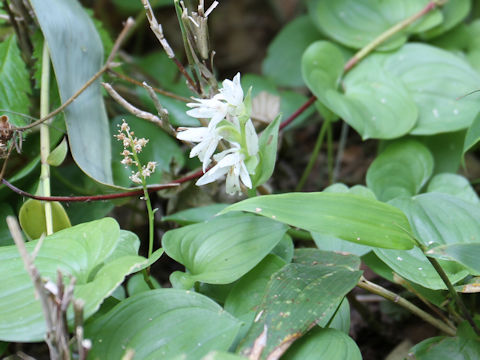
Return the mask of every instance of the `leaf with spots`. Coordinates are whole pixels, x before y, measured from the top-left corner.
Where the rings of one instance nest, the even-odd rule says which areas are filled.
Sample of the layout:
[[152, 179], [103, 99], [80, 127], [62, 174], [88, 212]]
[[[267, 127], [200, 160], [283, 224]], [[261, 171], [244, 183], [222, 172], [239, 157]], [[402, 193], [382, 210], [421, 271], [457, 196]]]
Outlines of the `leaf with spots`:
[[315, 324], [326, 326], [344, 297], [358, 282], [361, 272], [350, 266], [358, 263], [358, 258], [351, 256], [344, 256], [312, 249], [304, 249], [296, 254], [295, 258], [299, 261], [289, 264], [273, 274], [266, 288], [265, 294], [252, 326], [237, 350], [240, 354], [250, 356], [256, 353], [261, 354], [261, 359], [265, 359], [270, 356], [277, 358], [287, 350], [293, 342], [307, 332]]

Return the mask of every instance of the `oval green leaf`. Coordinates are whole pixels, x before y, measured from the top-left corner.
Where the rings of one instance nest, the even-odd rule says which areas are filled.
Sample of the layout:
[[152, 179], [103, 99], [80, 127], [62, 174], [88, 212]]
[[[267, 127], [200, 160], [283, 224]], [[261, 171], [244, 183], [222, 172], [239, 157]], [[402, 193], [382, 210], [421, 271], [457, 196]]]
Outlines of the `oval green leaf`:
[[222, 309], [219, 305], [203, 295], [188, 291], [173, 289], [158, 289], [138, 294], [123, 301], [102, 317], [87, 326], [85, 330], [85, 336], [93, 341], [92, 351], [88, 354], [90, 359], [114, 360], [121, 359], [127, 349], [134, 349], [136, 359], [172, 359], [179, 355], [182, 359], [199, 359], [213, 350], [228, 350], [238, 331], [241, 323]]
[[[47, 233], [44, 202], [32, 199], [30, 199], [23, 203], [19, 212], [19, 219], [22, 229], [29, 239], [38, 239], [43, 234]], [[53, 231], [56, 232], [70, 227], [71, 225], [69, 218], [61, 203], [57, 202], [51, 202], [52, 213]]]
[[202, 206], [185, 210], [180, 211], [173, 214], [162, 217], [162, 221], [172, 221], [178, 224], [183, 226], [202, 222], [213, 219], [214, 216], [228, 205], [226, 204], [212, 204], [210, 205]]
[[337, 89], [338, 81], [343, 71], [343, 55], [335, 45], [325, 41], [318, 41], [309, 46], [302, 57], [302, 73], [305, 81], [310, 90], [315, 94], [320, 102], [352, 126], [364, 139], [371, 138], [389, 139], [402, 136], [411, 130], [416, 123], [418, 112], [413, 98], [406, 87], [399, 79], [385, 71], [376, 64], [369, 63], [365, 66], [363, 62], [353, 70], [347, 74], [343, 83], [345, 94], [340, 93]]
[[68, 150], [67, 142], [65, 137], [64, 137], [60, 144], [50, 153], [47, 159], [48, 164], [52, 166], [59, 166], [62, 164], [66, 157]]
[[433, 156], [427, 147], [420, 143], [414, 140], [400, 140], [389, 145], [372, 163], [367, 172], [366, 181], [369, 188], [373, 190], [379, 200], [386, 201], [402, 196], [411, 196], [416, 195], [429, 179], [432, 174], [434, 166], [434, 161]]
[[[356, 49], [360, 49], [375, 39], [381, 34], [399, 22], [417, 13], [427, 5], [428, 0], [417, 0], [389, 1], [367, 0], [362, 1], [350, 0], [312, 0], [308, 2], [308, 11], [312, 19], [319, 29], [327, 35], [346, 46]], [[377, 48], [381, 50], [391, 50], [405, 43], [409, 34], [424, 31], [442, 22], [442, 15], [438, 10], [434, 10], [412, 25], [403, 30], [396, 33]]]
[[[182, 275], [191, 283], [197, 281], [214, 284], [225, 284], [233, 282], [245, 274], [261, 261], [282, 239], [287, 229], [285, 225], [271, 220], [246, 214], [231, 214], [219, 217], [204, 223], [192, 225], [169, 231], [164, 236], [162, 242], [166, 254], [186, 267], [188, 273]], [[177, 271], [175, 276], [181, 276]]]
[[442, 259], [455, 261], [469, 269], [471, 275], [480, 275], [480, 262], [478, 261], [480, 258], [480, 243], [463, 243], [461, 244], [452, 244], [439, 246], [431, 249], [426, 252], [427, 256], [435, 257]]
[[[125, 249], [135, 249], [134, 243], [139, 239], [132, 239], [133, 233], [122, 235], [115, 220], [108, 218], [83, 224], [57, 232], [45, 238], [35, 260], [35, 265], [43, 278], [55, 281], [57, 276], [57, 269], [61, 270], [67, 283], [69, 274], [76, 278], [74, 297], [85, 301], [84, 315], [86, 319], [96, 311], [105, 298], [109, 296], [123, 280], [126, 275], [137, 269], [147, 260]], [[40, 302], [36, 297], [31, 279], [24, 268], [23, 262], [15, 245], [0, 247], [0, 273], [9, 275], [0, 283], [0, 339], [6, 341], [23, 342], [40, 341], [45, 339], [45, 324]], [[125, 242], [122, 252], [125, 256], [112, 256], [121, 241]], [[27, 250], [31, 253], [36, 246], [38, 241], [26, 242]], [[68, 310], [68, 319], [73, 321], [73, 311]]]
[[443, 173], [434, 176], [429, 183], [427, 190], [427, 192], [438, 192], [452, 195], [470, 203], [475, 204], [479, 204], [479, 198], [475, 191], [468, 180], [468, 179], [461, 175], [448, 173]]
[[297, 341], [293, 345], [282, 358], [286, 360], [361, 360], [362, 358], [359, 348], [353, 339], [343, 332], [335, 329], [315, 327], [303, 337]]
[[317, 232], [330, 235], [359, 244], [395, 249], [409, 249], [413, 247], [413, 242], [409, 235], [410, 226], [406, 217], [401, 211], [390, 205], [371, 199], [346, 193], [291, 193], [276, 195], [261, 196], [244, 200], [226, 208], [222, 213], [233, 211], [245, 211], [254, 213], [310, 231]]

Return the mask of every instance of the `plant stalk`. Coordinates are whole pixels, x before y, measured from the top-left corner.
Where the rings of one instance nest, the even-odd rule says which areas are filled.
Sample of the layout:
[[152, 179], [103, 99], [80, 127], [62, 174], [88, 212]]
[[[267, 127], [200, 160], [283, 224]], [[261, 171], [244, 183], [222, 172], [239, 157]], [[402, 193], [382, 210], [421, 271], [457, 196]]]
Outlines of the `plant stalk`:
[[443, 332], [450, 336], [456, 336], [456, 329], [449, 326], [448, 325], [419, 308], [415, 305], [402, 297], [378, 285], [367, 280], [362, 276], [360, 280], [357, 285], [359, 287], [393, 302], [405, 308], [422, 319]]
[[[47, 160], [50, 153], [50, 144], [49, 127], [45, 122], [40, 125], [40, 145], [41, 167], [40, 183], [42, 195], [47, 196], [51, 196], [50, 179], [50, 167]], [[50, 73], [50, 58], [46, 39], [43, 46], [42, 63], [41, 90], [40, 97], [40, 117], [43, 117], [48, 114], [49, 110]], [[53, 220], [51, 202], [44, 202], [46, 229], [47, 235], [53, 234]]]

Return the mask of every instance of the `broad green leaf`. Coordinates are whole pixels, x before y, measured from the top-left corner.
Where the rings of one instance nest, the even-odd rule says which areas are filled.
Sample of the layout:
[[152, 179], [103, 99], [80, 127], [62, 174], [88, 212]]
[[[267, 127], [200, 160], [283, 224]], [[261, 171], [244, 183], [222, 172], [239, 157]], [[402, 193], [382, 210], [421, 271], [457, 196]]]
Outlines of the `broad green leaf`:
[[[426, 193], [410, 199], [396, 199], [393, 204], [403, 210], [409, 219], [415, 237], [427, 247], [460, 243], [478, 243], [480, 234], [480, 208], [477, 206], [450, 195], [438, 193]], [[431, 289], [445, 289], [445, 285], [420, 249], [416, 247], [407, 252], [379, 249], [375, 249], [376, 255], [398, 274], [406, 279]], [[451, 261], [440, 261], [451, 281], [455, 283], [467, 276], [468, 272], [463, 266]]]
[[0, 208], [0, 246], [10, 245], [14, 244], [14, 242], [7, 225], [6, 220], [7, 216], [15, 216], [14, 212], [10, 205], [3, 203], [2, 202], [2, 206]]
[[474, 360], [478, 358], [478, 354], [480, 354], [480, 341], [465, 337], [448, 337], [440, 336], [427, 339], [416, 345], [412, 348], [410, 352], [416, 359], [421, 360], [455, 359], [456, 360]]
[[[137, 138], [145, 138], [149, 140], [147, 144], [138, 156], [142, 165], [146, 165], [149, 161], [153, 161], [157, 163], [155, 172], [147, 179], [147, 184], [157, 184], [162, 183], [164, 172], [170, 172], [172, 163], [179, 167], [183, 166], [185, 160], [182, 152], [176, 141], [157, 126], [156, 125], [131, 115], [117, 116], [112, 122], [110, 128], [112, 134], [117, 134], [120, 125], [124, 118]], [[123, 158], [121, 154], [124, 148], [122, 142], [115, 139], [112, 145], [112, 166], [115, 183], [127, 187], [131, 185], [139, 186], [131, 182], [129, 177], [133, 171], [137, 171], [135, 166], [126, 167], [120, 163]]]
[[336, 183], [329, 186], [323, 190], [324, 192], [333, 193], [348, 193], [354, 195], [363, 196], [363, 197], [371, 199], [376, 200], [376, 197], [372, 190], [362, 185], [354, 185], [354, 186], [350, 188], [344, 184], [342, 183]]
[[456, 174], [446, 173], [442, 173], [434, 176], [429, 183], [427, 188], [427, 192], [437, 192], [449, 194], [457, 197], [465, 201], [475, 204], [479, 204], [479, 198], [475, 191], [468, 180], [464, 176]]
[[176, 272], [172, 276], [182, 277], [191, 285], [197, 281], [214, 284], [228, 284], [238, 279], [260, 262], [281, 240], [287, 229], [285, 225], [271, 220], [246, 214], [228, 214], [203, 223], [191, 225], [178, 229], [168, 231], [161, 240], [167, 255], [185, 266], [188, 272], [184, 273]]
[[359, 244], [389, 248], [408, 249], [413, 247], [413, 242], [408, 234], [410, 227], [404, 213], [390, 205], [371, 199], [355, 195], [340, 193], [327, 193], [315, 192], [313, 193], [291, 193], [276, 195], [261, 196], [244, 200], [226, 208], [222, 213], [233, 211], [245, 211], [254, 213], [310, 231], [326, 234]]
[[[375, 39], [381, 34], [399, 22], [417, 13], [427, 5], [428, 0], [383, 1], [375, 0], [366, 0], [362, 1], [350, 0], [310, 0], [308, 4], [309, 13], [314, 23], [323, 33], [346, 46], [356, 49], [360, 49]], [[397, 48], [407, 41], [408, 35], [426, 30], [442, 22], [442, 15], [438, 10], [434, 10], [412, 25], [397, 33], [379, 46], [378, 50], [391, 50]]]
[[287, 234], [286, 233], [282, 239], [270, 253], [276, 255], [288, 263], [291, 262], [294, 254], [294, 244], [292, 238]]
[[428, 147], [434, 158], [434, 174], [444, 173], [445, 172], [456, 173], [459, 169], [460, 165], [463, 160], [463, 148], [466, 130], [460, 130], [460, 131], [444, 133], [434, 135], [420, 136], [415, 136], [414, 139], [421, 142]]
[[[11, 35], [0, 43], [0, 108], [29, 115], [30, 101], [29, 96], [31, 92], [29, 74], [20, 53], [17, 43], [16, 36]], [[27, 123], [24, 117], [10, 113], [6, 113], [12, 125], [17, 126], [23, 126]]]
[[236, 354], [224, 352], [222, 351], [213, 351], [201, 359], [204, 360], [246, 360], [248, 359], [244, 357]]
[[421, 37], [429, 39], [438, 36], [453, 28], [465, 18], [469, 14], [471, 7], [471, 0], [457, 0], [453, 1], [448, 1], [439, 9], [443, 15], [443, 21], [438, 25], [422, 34], [421, 33]]
[[303, 337], [294, 343], [294, 344], [285, 354], [281, 359], [290, 360], [361, 360], [362, 358], [360, 351], [355, 341], [346, 334], [338, 330], [327, 328], [324, 329], [315, 327]]
[[265, 183], [272, 176], [276, 161], [278, 137], [281, 115], [278, 115], [273, 122], [269, 124], [267, 128], [261, 133], [259, 140], [259, 155], [260, 159], [254, 174], [251, 177], [253, 189]]
[[320, 39], [321, 35], [307, 16], [301, 16], [292, 21], [284, 27], [270, 44], [268, 48], [266, 57], [262, 65], [262, 70], [263, 74], [273, 79], [278, 86], [302, 86], [304, 83], [302, 77], [300, 60], [303, 53], [308, 46], [313, 42]]
[[91, 323], [85, 328], [85, 336], [93, 341], [93, 345], [88, 359], [116, 360], [121, 359], [126, 349], [134, 349], [136, 359], [171, 359], [178, 355], [185, 359], [199, 359], [211, 351], [216, 350], [227, 351], [240, 327], [240, 322], [226, 312], [217, 304], [203, 295], [188, 291], [173, 289], [158, 289], [147, 292], [140, 293], [121, 302], [105, 315]]
[[412, 196], [417, 194], [431, 177], [434, 166], [434, 159], [429, 149], [422, 144], [414, 140], [400, 140], [389, 145], [373, 162], [367, 171], [366, 180], [368, 187], [373, 190], [379, 200], [384, 201], [388, 201], [397, 197], [406, 196]]
[[202, 222], [213, 219], [214, 216], [228, 205], [226, 204], [214, 204], [210, 205], [207, 205], [180, 211], [176, 213], [162, 217], [162, 221], [172, 221], [178, 224], [183, 226], [197, 223]]
[[373, 249], [369, 246], [358, 244], [348, 241], [343, 240], [334, 236], [324, 234], [317, 232], [311, 232], [312, 237], [318, 249], [325, 251], [334, 251], [336, 252], [353, 254], [358, 256], [362, 256]]
[[352, 261], [347, 257], [330, 257], [327, 261], [328, 253], [313, 249], [303, 249], [295, 254], [297, 259], [301, 262], [288, 264], [272, 275], [271, 279], [266, 288], [262, 304], [258, 309], [252, 326], [237, 350], [240, 354], [248, 356], [252, 353], [254, 343], [261, 338], [266, 345], [261, 355], [261, 359], [265, 359], [274, 352], [279, 356], [290, 346], [293, 341], [303, 335], [314, 323], [325, 327], [344, 297], [357, 283], [362, 273], [347, 265]]
[[[32, 199], [30, 199], [23, 203], [19, 212], [19, 219], [22, 229], [29, 239], [38, 239], [43, 234], [47, 234], [45, 210], [44, 202]], [[69, 218], [61, 203], [57, 202], [50, 202], [52, 210], [52, 215], [53, 231], [56, 232], [70, 227], [71, 225]]]
[[272, 275], [286, 265], [285, 261], [275, 255], [269, 254], [256, 266], [235, 283], [227, 297], [224, 304], [225, 310], [227, 311], [244, 323], [237, 337], [238, 340], [243, 339], [253, 323], [258, 308], [261, 304], [267, 286]]
[[470, 126], [478, 112], [478, 104], [479, 94], [474, 94], [457, 101], [458, 97], [477, 89], [480, 81], [480, 74], [471, 67], [464, 59], [444, 50], [426, 44], [414, 43], [408, 43], [394, 53], [383, 54], [377, 53], [367, 58], [348, 75], [350, 75], [359, 71], [370, 71], [377, 69], [372, 75], [382, 81], [384, 72], [397, 79], [406, 87], [413, 98], [418, 108], [418, 120], [411, 133], [415, 135], [429, 135], [460, 130]]
[[[126, 275], [139, 268], [147, 260], [132, 253], [109, 261], [109, 257], [114, 253], [121, 239], [121, 233], [117, 223], [111, 217], [72, 227], [55, 233], [45, 238], [38, 254], [35, 259], [35, 265], [43, 278], [55, 281], [57, 276], [57, 268], [62, 271], [65, 281], [69, 283], [69, 274], [76, 278], [74, 297], [85, 301], [84, 315], [86, 319], [97, 311], [104, 299], [108, 297], [120, 284]], [[34, 289], [30, 278], [25, 269], [16, 247], [12, 245], [0, 247], [0, 273], [9, 275], [0, 284], [0, 340], [23, 342], [40, 341], [44, 339], [45, 333], [45, 324], [39, 300], [35, 296]], [[37, 244], [37, 240], [26, 243], [27, 250], [31, 253]], [[73, 321], [73, 311], [69, 308], [68, 319]], [[131, 242], [132, 235], [128, 235], [126, 240]]]
[[325, 41], [318, 41], [309, 46], [302, 57], [302, 73], [305, 81], [310, 90], [315, 94], [320, 102], [351, 125], [364, 139], [371, 138], [378, 138], [387, 139], [402, 136], [411, 130], [416, 123], [418, 112], [413, 98], [401, 80], [382, 69], [380, 65], [371, 61], [367, 61], [370, 57], [348, 73], [343, 82], [344, 94], [337, 90], [338, 82], [343, 72], [344, 62], [342, 52], [334, 45]]
[[472, 278], [464, 282], [463, 284], [455, 286], [455, 290], [458, 292], [467, 293], [479, 293], [480, 291], [480, 277], [472, 277]]
[[[151, 290], [149, 286], [145, 281], [144, 276], [142, 273], [137, 273], [129, 278], [126, 289], [127, 289], [129, 297], [131, 297], [140, 293], [149, 291]], [[162, 288], [158, 282], [155, 278], [151, 277], [150, 276], [150, 280], [153, 284], [156, 289]]]
[[469, 269], [470, 274], [476, 275], [480, 275], [480, 265], [479, 261], [480, 255], [480, 243], [460, 243], [456, 244], [442, 245], [428, 250], [426, 254], [429, 256], [442, 259], [447, 260], [455, 261]]
[[350, 307], [348, 299], [345, 297], [342, 301], [335, 314], [328, 325], [328, 328], [339, 330], [348, 335], [350, 331]]
[[465, 139], [463, 151], [464, 153], [471, 149], [474, 146], [480, 141], [480, 113], [478, 113], [475, 118], [474, 120], [468, 129], [467, 132]]
[[[37, 20], [48, 44], [62, 102], [66, 101], [76, 92], [99, 70], [102, 65], [104, 54], [101, 40], [90, 18], [76, 0], [30, 0], [31, 4]], [[89, 87], [70, 105], [64, 111], [68, 131], [70, 150], [75, 161], [84, 172], [96, 180], [103, 183], [112, 184], [111, 157], [111, 141], [108, 126], [108, 121], [100, 87], [100, 81], [98, 80]]]
[[68, 146], [65, 137], [60, 144], [50, 153], [47, 159], [48, 164], [52, 166], [59, 166], [62, 164], [66, 157], [68, 150]]

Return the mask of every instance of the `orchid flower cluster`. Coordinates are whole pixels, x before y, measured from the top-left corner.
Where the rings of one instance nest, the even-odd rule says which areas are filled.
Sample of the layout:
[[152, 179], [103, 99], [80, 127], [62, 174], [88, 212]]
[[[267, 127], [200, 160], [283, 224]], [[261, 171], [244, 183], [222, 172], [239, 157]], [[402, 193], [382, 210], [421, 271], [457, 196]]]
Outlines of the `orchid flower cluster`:
[[128, 124], [123, 120], [122, 124], [118, 125], [120, 128], [117, 135], [113, 135], [120, 141], [122, 141], [124, 149], [121, 155], [125, 156], [124, 157], [121, 162], [126, 167], [133, 165], [137, 166], [138, 170], [137, 172], [133, 171], [129, 177], [131, 181], [137, 184], [143, 184], [143, 180], [151, 175], [155, 170], [156, 166], [156, 162], [149, 162], [145, 165], [141, 166], [137, 154], [139, 154], [149, 141], [148, 139], [134, 137], [134, 132], [130, 128]]
[[[209, 99], [193, 99], [197, 102], [186, 104], [193, 109], [186, 111], [189, 116], [200, 119], [209, 119], [208, 125], [203, 127], [187, 128], [180, 128], [176, 138], [197, 144], [190, 151], [190, 157], [197, 156], [203, 164], [204, 175], [195, 183], [199, 186], [210, 183], [226, 175], [226, 191], [231, 195], [241, 192], [241, 183], [248, 188], [252, 189], [252, 181], [250, 175], [254, 174], [259, 161], [258, 150], [259, 152], [258, 137], [250, 116], [251, 111], [250, 98], [250, 91], [244, 99], [244, 93], [240, 83], [240, 72], [231, 80], [224, 80], [218, 94]], [[220, 143], [222, 152], [214, 154]], [[217, 163], [209, 169], [208, 168], [213, 159]]]

